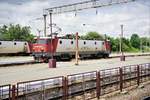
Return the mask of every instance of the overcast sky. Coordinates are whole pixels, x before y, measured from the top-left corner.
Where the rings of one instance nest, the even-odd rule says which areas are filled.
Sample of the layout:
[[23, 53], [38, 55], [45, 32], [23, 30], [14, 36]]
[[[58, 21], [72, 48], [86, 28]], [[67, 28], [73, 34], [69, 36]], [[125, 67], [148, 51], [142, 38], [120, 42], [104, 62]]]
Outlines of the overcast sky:
[[[125, 4], [116, 5], [98, 8], [98, 10], [97, 8], [98, 14], [96, 14], [96, 9], [93, 9], [81, 11], [77, 12], [77, 16], [75, 16], [75, 12], [68, 13], [56, 15], [53, 15], [53, 23], [57, 23], [55, 24], [62, 29], [60, 35], [67, 34], [76, 33], [74, 32], [79, 32], [80, 35], [84, 34], [89, 31], [96, 31], [100, 33], [101, 34], [107, 34], [113, 36], [118, 37], [120, 33], [120, 25], [123, 24], [124, 26], [124, 33], [126, 37], [129, 37], [132, 33], [136, 33], [142, 36], [148, 36], [150, 29], [150, 0], [138, 0], [135, 2], [133, 2]], [[14, 24], [20, 24], [24, 26], [26, 25], [31, 27], [33, 35], [34, 34], [38, 34], [37, 29], [39, 30], [43, 30], [43, 20], [35, 20], [38, 18], [42, 17], [43, 11], [43, 9], [51, 7], [74, 3], [76, 2], [87, 1], [85, 0], [0, 0], [0, 25], [13, 23]], [[83, 24], [87, 24], [84, 27]]]

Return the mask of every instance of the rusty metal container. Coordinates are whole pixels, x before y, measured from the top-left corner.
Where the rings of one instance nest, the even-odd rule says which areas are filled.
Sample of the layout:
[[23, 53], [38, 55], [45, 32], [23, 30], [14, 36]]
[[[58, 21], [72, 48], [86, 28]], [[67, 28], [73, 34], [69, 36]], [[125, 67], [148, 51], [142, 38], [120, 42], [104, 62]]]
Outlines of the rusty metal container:
[[120, 61], [125, 61], [125, 56], [123, 55], [121, 56], [120, 57]]
[[49, 68], [56, 68], [56, 59], [49, 59]]

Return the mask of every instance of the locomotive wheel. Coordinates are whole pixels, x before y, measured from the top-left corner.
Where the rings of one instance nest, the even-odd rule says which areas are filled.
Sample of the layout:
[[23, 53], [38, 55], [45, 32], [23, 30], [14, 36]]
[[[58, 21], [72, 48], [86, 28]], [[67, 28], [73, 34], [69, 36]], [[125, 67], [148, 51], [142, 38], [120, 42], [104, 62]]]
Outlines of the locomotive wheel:
[[57, 61], [61, 61], [61, 57], [59, 56], [57, 56], [56, 59]]
[[71, 56], [69, 54], [65, 54], [58, 57], [60, 57], [60, 60], [66, 61], [70, 61], [71, 60]]
[[50, 62], [49, 61], [49, 59], [47, 58], [43, 58], [43, 62], [46, 63]]
[[34, 57], [34, 61], [36, 62], [40, 62], [40, 58], [38, 57]]
[[103, 54], [103, 58], [109, 58], [109, 54]]

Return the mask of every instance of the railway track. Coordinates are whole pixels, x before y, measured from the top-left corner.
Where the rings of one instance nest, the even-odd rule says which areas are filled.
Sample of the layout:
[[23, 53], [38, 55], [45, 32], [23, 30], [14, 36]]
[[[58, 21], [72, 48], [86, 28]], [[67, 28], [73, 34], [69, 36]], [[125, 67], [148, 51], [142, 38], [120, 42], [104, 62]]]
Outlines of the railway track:
[[[39, 63], [34, 61], [35, 60], [31, 60], [29, 61], [24, 61], [16, 62], [2, 63], [1, 62], [0, 67], [5, 67], [10, 66], [23, 65], [30, 64], [34, 64]], [[135, 54], [137, 55], [133, 54], [131, 55], [125, 55], [125, 57], [130, 57], [143, 56], [150, 56], [150, 54]], [[111, 56], [108, 58], [105, 59], [119, 58], [121, 56], [119, 55], [114, 55], [116, 56]], [[87, 60], [87, 59], [86, 58], [86, 60]]]

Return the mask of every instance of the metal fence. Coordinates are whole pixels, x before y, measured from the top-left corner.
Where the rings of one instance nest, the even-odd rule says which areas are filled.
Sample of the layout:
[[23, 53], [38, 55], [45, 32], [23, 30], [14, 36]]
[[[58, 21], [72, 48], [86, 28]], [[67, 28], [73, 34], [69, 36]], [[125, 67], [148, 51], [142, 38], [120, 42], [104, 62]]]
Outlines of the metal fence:
[[67, 95], [68, 93], [68, 99], [72, 99], [70, 100], [75, 99], [85, 100], [89, 99], [97, 97], [96, 96], [96, 73], [98, 72], [94, 71], [93, 72], [89, 72], [77, 74], [69, 75], [67, 76], [68, 82], [67, 87], [68, 91]]
[[139, 67], [139, 77], [140, 77], [139, 81], [142, 82], [146, 82], [144, 81], [150, 80], [150, 63], [148, 64], [140, 64]]
[[6, 99], [17, 100], [63, 100], [87, 100], [93, 98], [98, 98], [103, 95], [114, 92], [115, 91], [121, 91], [126, 88], [135, 85], [141, 85], [139, 84], [148, 81], [150, 81], [150, 63], [146, 64], [134, 65], [120, 67], [109, 69], [102, 70], [98, 71], [94, 71], [83, 73], [69, 75], [66, 77], [63, 76], [45, 79], [30, 81], [24, 82], [20, 82], [15, 85], [11, 86], [11, 85], [0, 86], [0, 100]]
[[123, 84], [123, 88], [126, 88], [137, 84], [137, 82], [138, 76], [137, 78], [138, 74], [138, 66], [136, 65], [132, 65], [130, 66], [126, 66], [122, 67], [122, 78]]
[[58, 77], [46, 79], [32, 81], [24, 82], [17, 83], [17, 100], [43, 100], [58, 99], [62, 99], [63, 95], [63, 76]]
[[6, 85], [0, 86], [0, 100], [2, 100], [6, 99], [10, 100], [11, 96], [11, 85], [10, 84]]
[[108, 93], [119, 90], [120, 88], [120, 84], [119, 86], [120, 82], [120, 68], [111, 68], [113, 69], [100, 70], [100, 88], [101, 86], [100, 91], [100, 95], [108, 94]]

